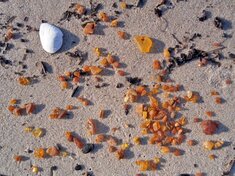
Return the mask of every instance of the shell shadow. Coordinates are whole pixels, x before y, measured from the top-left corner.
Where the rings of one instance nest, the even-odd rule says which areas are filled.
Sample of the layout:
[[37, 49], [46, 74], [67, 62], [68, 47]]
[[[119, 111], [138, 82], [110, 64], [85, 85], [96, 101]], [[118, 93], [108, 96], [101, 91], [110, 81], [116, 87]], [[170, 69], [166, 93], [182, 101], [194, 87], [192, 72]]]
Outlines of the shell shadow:
[[151, 38], [153, 42], [153, 45], [151, 49], [150, 53], [162, 53], [165, 47], [165, 45], [162, 41], [152, 38]]
[[63, 44], [59, 51], [55, 53], [61, 53], [69, 50], [73, 48], [78, 45], [79, 41], [80, 41], [78, 37], [74, 34], [67, 30], [63, 28], [59, 27], [63, 34]]

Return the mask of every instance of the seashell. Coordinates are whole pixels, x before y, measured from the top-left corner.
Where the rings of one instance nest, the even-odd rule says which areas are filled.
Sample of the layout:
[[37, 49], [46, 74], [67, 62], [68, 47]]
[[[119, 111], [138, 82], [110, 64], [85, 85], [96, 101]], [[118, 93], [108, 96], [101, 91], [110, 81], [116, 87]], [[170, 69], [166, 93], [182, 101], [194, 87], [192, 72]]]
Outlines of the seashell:
[[54, 53], [58, 51], [61, 47], [63, 43], [63, 34], [61, 30], [53, 25], [47, 23], [43, 23], [40, 25], [39, 34], [42, 47], [46, 52], [50, 53]]

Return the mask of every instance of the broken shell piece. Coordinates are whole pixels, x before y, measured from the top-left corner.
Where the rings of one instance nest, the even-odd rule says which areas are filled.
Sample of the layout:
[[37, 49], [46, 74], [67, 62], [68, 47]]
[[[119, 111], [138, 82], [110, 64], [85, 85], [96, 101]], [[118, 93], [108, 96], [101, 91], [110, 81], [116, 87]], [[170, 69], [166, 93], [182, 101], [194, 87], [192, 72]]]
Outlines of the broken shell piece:
[[63, 43], [63, 35], [62, 31], [58, 28], [50, 24], [46, 23], [42, 23], [40, 26], [39, 33], [41, 44], [44, 50], [49, 53], [54, 53], [58, 51], [61, 47]]
[[152, 40], [147, 36], [141, 35], [143, 36], [136, 36], [135, 35], [134, 40], [138, 47], [141, 52], [145, 53], [149, 53], [153, 44]]

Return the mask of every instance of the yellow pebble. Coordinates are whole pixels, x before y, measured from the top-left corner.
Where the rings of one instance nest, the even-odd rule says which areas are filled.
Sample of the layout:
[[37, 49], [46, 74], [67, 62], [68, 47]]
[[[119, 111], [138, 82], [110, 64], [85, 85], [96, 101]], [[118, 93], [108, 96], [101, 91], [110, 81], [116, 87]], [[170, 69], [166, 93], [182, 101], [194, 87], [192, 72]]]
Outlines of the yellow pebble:
[[37, 174], [39, 172], [39, 168], [36, 166], [32, 166], [32, 172]]
[[32, 133], [34, 137], [42, 137], [43, 135], [43, 129], [39, 128], [37, 128], [33, 130]]
[[139, 137], [134, 137], [133, 142], [138, 145], [140, 145], [141, 142]]
[[124, 2], [120, 2], [120, 5], [121, 9], [126, 9], [127, 8], [127, 4]]
[[164, 49], [163, 55], [165, 59], [170, 59], [171, 55], [167, 47], [166, 49]]
[[152, 47], [153, 43], [151, 39], [152, 38], [150, 38], [147, 36], [142, 35], [140, 36], [136, 36], [135, 35], [134, 40], [137, 45], [139, 49], [142, 53], [149, 53]]
[[26, 127], [25, 126], [24, 131], [28, 133], [33, 131], [34, 127]]
[[124, 143], [121, 145], [121, 149], [126, 150], [129, 146], [129, 144], [128, 143]]

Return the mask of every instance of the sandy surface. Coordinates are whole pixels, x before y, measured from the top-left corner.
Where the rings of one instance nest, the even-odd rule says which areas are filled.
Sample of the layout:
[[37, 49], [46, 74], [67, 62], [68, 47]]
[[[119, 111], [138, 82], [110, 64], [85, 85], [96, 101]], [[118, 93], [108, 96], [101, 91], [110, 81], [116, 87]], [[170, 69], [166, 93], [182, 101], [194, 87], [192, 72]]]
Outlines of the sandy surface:
[[[198, 61], [191, 62], [181, 67], [177, 68], [172, 72], [171, 77], [175, 82], [184, 86], [184, 90], [198, 91], [203, 98], [203, 103], [194, 104], [186, 103], [182, 112], [187, 118], [189, 123], [185, 126], [192, 131], [186, 135], [188, 139], [194, 139], [198, 141], [197, 145], [189, 148], [185, 142], [178, 147], [184, 151], [184, 156], [176, 157], [171, 154], [163, 155], [155, 145], [143, 145], [131, 147], [127, 155], [127, 159], [117, 160], [115, 156], [107, 151], [107, 144], [98, 145], [93, 153], [83, 155], [73, 143], [67, 142], [64, 136], [64, 131], [74, 131], [89, 142], [94, 142], [94, 136], [88, 136], [86, 128], [86, 122], [89, 117], [99, 119], [98, 114], [100, 108], [110, 110], [110, 115], [103, 120], [98, 120], [102, 123], [99, 129], [101, 133], [112, 134], [111, 129], [115, 127], [120, 127], [119, 131], [115, 132], [115, 136], [125, 142], [132, 142], [132, 137], [140, 135], [140, 127], [141, 118], [137, 116], [133, 107], [126, 117], [123, 108], [123, 97], [129, 85], [124, 78], [119, 76], [111, 69], [103, 77], [104, 82], [110, 86], [99, 89], [95, 88], [96, 83], [93, 77], [86, 77], [85, 82], [81, 84], [82, 90], [79, 94], [89, 100], [94, 104], [85, 108], [74, 98], [70, 98], [72, 90], [62, 91], [56, 78], [65, 71], [70, 71], [78, 67], [77, 59], [69, 58], [64, 52], [78, 50], [88, 52], [88, 58], [84, 64], [96, 64], [97, 57], [91, 50], [96, 47], [104, 48], [109, 52], [119, 57], [121, 62], [125, 63], [124, 70], [132, 76], [137, 76], [143, 79], [142, 84], [152, 85], [151, 76], [155, 74], [152, 68], [152, 61], [156, 58], [163, 61], [162, 49], [177, 44], [171, 35], [173, 32], [180, 40], [185, 36], [191, 36], [195, 33], [200, 33], [203, 37], [194, 41], [198, 48], [208, 51], [212, 49], [212, 43], [224, 41], [222, 37], [223, 31], [230, 34], [234, 32], [235, 16], [235, 0], [192, 0], [177, 3], [173, 0], [174, 7], [166, 11], [163, 16], [169, 22], [166, 31], [159, 30], [164, 28], [164, 22], [157, 18], [153, 10], [159, 0], [148, 0], [144, 8], [134, 8], [130, 10], [125, 10], [119, 18], [125, 25], [121, 28], [110, 28], [104, 23], [98, 26], [98, 34], [88, 36], [85, 41], [80, 21], [73, 18], [60, 24], [56, 24], [62, 15], [68, 8], [72, 1], [58, 0], [10, 0], [5, 2], [0, 2], [0, 22], [5, 23], [7, 16], [17, 16], [12, 24], [15, 28], [17, 22], [23, 23], [24, 27], [20, 28], [18, 39], [8, 41], [15, 46], [4, 54], [0, 54], [13, 61], [22, 61], [26, 48], [32, 49], [34, 53], [27, 54], [24, 64], [28, 65], [24, 76], [36, 75], [38, 81], [29, 86], [21, 86], [17, 81], [18, 76], [13, 73], [23, 69], [16, 64], [6, 69], [0, 66], [0, 168], [0, 174], [19, 176], [33, 175], [30, 169], [31, 164], [36, 165], [42, 168], [41, 175], [65, 176], [80, 175], [85, 171], [92, 170], [95, 176], [109, 176], [134, 175], [140, 172], [135, 164], [136, 159], [152, 159], [157, 156], [162, 158], [161, 166], [158, 171], [142, 172], [147, 175], [172, 176], [184, 173], [193, 174], [201, 172], [208, 176], [221, 176], [224, 169], [225, 164], [234, 158], [235, 122], [234, 118], [235, 114], [235, 78], [234, 59], [221, 59], [221, 67], [208, 64], [204, 67], [198, 67]], [[38, 32], [26, 32], [26, 25], [38, 28], [43, 19], [66, 30], [65, 35], [65, 44], [60, 52], [52, 55], [45, 52], [41, 47]], [[68, 152], [75, 154], [74, 159], [70, 157], [57, 157], [39, 160], [24, 151], [28, 148], [33, 149], [40, 147], [48, 147], [59, 143], [66, 148]], [[217, 116], [211, 118], [220, 121], [223, 125], [215, 135], [211, 136], [204, 135], [199, 124], [193, 123], [193, 117], [197, 116], [203, 119], [208, 118], [204, 115], [207, 110], [214, 111]], [[33, 102], [38, 105], [36, 114], [16, 118], [6, 109], [11, 98], [21, 99], [21, 103]], [[144, 34], [156, 39], [157, 51], [147, 54], [141, 54], [134, 43], [132, 37], [140, 34]], [[47, 117], [55, 106], [63, 108], [69, 104], [78, 105], [80, 109], [72, 111], [70, 119], [52, 120]], [[226, 145], [219, 150], [207, 151], [201, 145], [206, 140], [221, 140], [226, 141]], [[25, 126], [33, 126], [46, 129], [46, 135], [38, 139], [29, 134], [23, 132]], [[213, 20], [217, 15], [231, 21], [231, 26], [224, 31], [216, 28], [213, 24]], [[46, 61], [52, 68], [52, 72], [43, 77], [35, 65], [37, 61]], [[235, 35], [223, 43], [226, 48], [222, 51], [227, 58], [229, 52], [235, 52]], [[216, 89], [227, 102], [220, 105], [216, 105], [210, 91]], [[115, 15], [112, 7], [113, 1], [100, 1], [103, 5], [103, 10], [109, 15]], [[199, 22], [197, 18], [205, 8], [211, 12], [211, 17], [204, 22]], [[119, 29], [125, 31], [131, 36], [129, 40], [120, 40], [116, 33]], [[13, 160], [13, 156], [18, 154], [29, 158], [25, 161], [17, 163]], [[82, 171], [74, 171], [75, 164], [82, 164], [86, 168]], [[214, 154], [218, 157], [213, 161], [208, 158], [208, 154]], [[119, 82], [125, 84], [124, 88], [119, 89], [115, 87]], [[79, 3], [89, 7], [88, 0], [83, 0]], [[224, 84], [226, 79], [230, 79], [234, 82], [230, 85]], [[50, 169], [54, 165], [59, 167], [51, 174]], [[126, 128], [124, 124], [132, 124], [135, 128]], [[5, 30], [1, 30], [0, 41], [2, 41]], [[21, 37], [30, 41], [25, 43], [20, 42]], [[27, 15], [29, 19], [27, 23], [22, 21]], [[179, 95], [186, 94], [182, 90]], [[76, 41], [76, 44], [71, 45], [72, 41]], [[127, 3], [134, 3], [134, 0]], [[195, 163], [199, 167], [194, 167]], [[231, 175], [235, 174], [232, 170]]]

